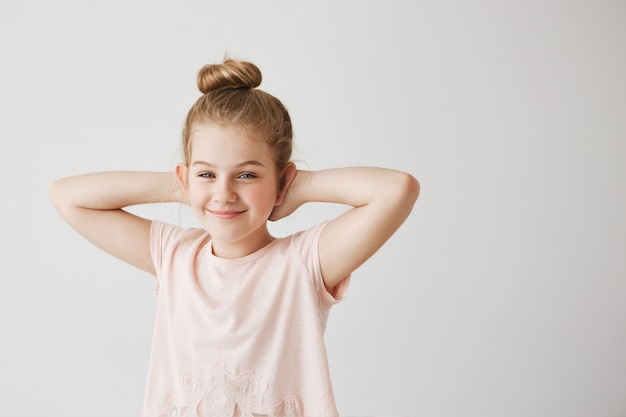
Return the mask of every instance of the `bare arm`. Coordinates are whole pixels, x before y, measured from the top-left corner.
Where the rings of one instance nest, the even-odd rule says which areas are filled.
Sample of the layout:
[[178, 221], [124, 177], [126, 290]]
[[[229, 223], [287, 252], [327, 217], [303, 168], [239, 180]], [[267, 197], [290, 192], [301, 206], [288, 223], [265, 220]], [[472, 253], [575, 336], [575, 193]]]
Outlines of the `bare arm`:
[[298, 171], [295, 178], [289, 187], [285, 201], [275, 209], [271, 219], [284, 217], [306, 202], [329, 202], [345, 204], [354, 207], [330, 222], [322, 232], [319, 245], [321, 268], [326, 287], [331, 290], [344, 278], [351, 273], [376, 252], [402, 224], [409, 214], [419, 194], [419, 182], [412, 176], [404, 172], [381, 168], [365, 167], [356, 167], [317, 171]]
[[106, 252], [126, 262], [155, 275], [155, 270], [151, 259], [149, 238], [151, 221], [132, 214], [122, 209], [131, 205], [166, 202], [183, 202], [184, 193], [174, 173], [146, 172], [102, 172], [64, 178], [53, 182], [50, 188], [50, 197], [54, 206], [63, 218], [78, 232], [92, 243]]

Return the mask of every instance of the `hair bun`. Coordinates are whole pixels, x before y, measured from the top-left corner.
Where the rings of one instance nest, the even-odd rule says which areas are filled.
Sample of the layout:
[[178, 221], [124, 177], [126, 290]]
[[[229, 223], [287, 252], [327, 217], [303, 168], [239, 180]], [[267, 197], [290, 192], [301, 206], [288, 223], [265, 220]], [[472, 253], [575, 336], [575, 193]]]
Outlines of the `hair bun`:
[[213, 64], [205, 65], [198, 73], [197, 81], [199, 90], [204, 94], [214, 90], [226, 88], [251, 90], [257, 87], [261, 84], [262, 78], [261, 72], [257, 66], [249, 62], [227, 59], [221, 64]]

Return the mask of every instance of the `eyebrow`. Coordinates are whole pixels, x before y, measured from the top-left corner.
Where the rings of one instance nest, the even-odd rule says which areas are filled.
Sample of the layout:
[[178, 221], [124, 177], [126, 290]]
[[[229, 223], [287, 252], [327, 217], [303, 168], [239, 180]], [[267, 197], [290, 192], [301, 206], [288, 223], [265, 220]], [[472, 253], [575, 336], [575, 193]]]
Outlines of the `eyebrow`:
[[[236, 167], [251, 166], [249, 165], [256, 166], [265, 167], [265, 165], [259, 161], [257, 160], [248, 160], [240, 163], [235, 166]], [[214, 168], [216, 165], [209, 162], [198, 160], [196, 161], [195, 161], [191, 164], [192, 166], [201, 165]]]

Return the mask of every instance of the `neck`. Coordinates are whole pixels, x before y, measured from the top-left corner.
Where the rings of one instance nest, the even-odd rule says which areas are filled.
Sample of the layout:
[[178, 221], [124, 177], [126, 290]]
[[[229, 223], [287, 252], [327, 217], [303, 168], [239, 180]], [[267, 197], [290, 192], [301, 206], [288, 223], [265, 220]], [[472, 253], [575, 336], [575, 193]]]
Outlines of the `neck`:
[[218, 241], [214, 239], [212, 241], [212, 251], [213, 255], [220, 258], [231, 259], [240, 258], [251, 254], [259, 250], [264, 247], [275, 239], [267, 230], [263, 235], [253, 239], [247, 239], [241, 242], [232, 242]]

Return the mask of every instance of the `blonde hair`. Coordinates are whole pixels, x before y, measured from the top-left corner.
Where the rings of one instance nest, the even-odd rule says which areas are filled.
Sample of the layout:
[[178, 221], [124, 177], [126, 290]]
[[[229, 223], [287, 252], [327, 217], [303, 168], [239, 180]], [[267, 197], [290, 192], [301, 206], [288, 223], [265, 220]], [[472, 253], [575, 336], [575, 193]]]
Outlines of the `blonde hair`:
[[262, 74], [257, 66], [249, 62], [225, 59], [222, 64], [207, 64], [198, 72], [197, 79], [198, 88], [203, 94], [189, 110], [182, 134], [183, 163], [187, 166], [190, 162], [191, 149], [190, 136], [194, 124], [211, 123], [232, 125], [243, 128], [248, 135], [264, 140], [272, 151], [279, 173], [290, 161], [293, 147], [292, 138], [293, 134], [290, 117], [286, 108], [277, 98], [257, 88], [261, 84]]

